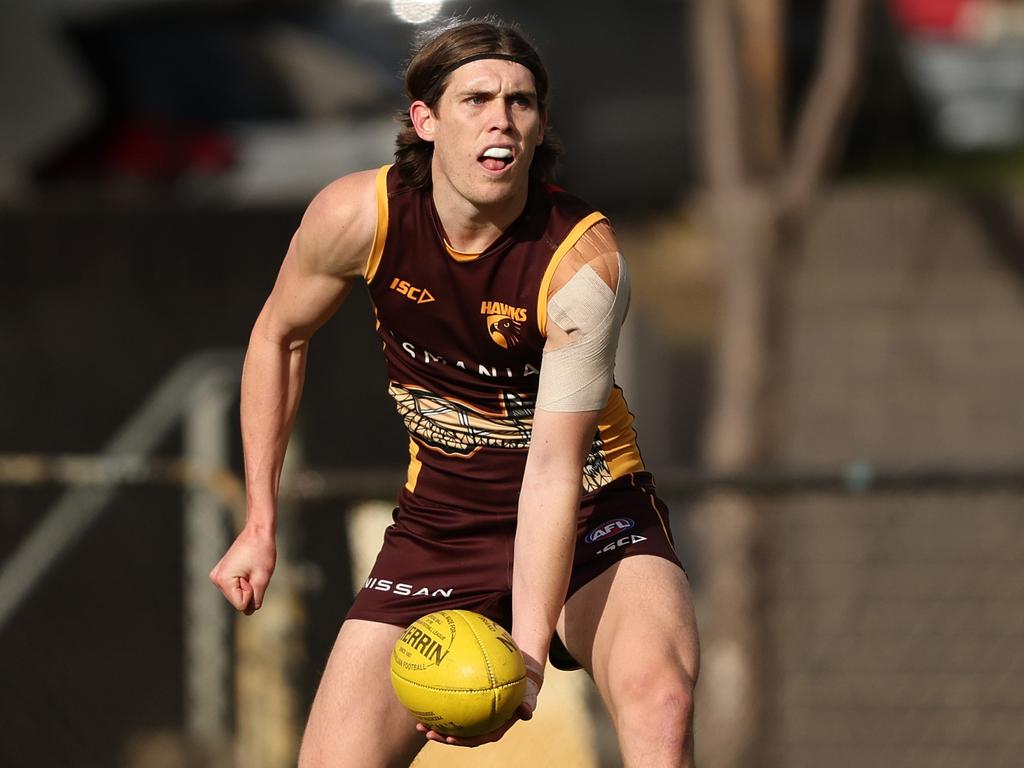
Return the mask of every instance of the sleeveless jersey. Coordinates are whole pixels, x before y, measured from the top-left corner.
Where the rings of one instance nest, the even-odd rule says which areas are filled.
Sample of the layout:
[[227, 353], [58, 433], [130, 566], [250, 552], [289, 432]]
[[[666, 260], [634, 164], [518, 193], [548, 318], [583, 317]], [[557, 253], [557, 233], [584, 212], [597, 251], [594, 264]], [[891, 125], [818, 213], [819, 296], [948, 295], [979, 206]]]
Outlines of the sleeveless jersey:
[[[485, 252], [462, 256], [449, 247], [430, 192], [407, 187], [394, 166], [382, 166], [377, 177], [377, 228], [365, 274], [384, 351], [390, 392], [408, 431], [410, 460], [405, 491], [424, 503], [506, 513], [516, 509], [530, 439], [545, 335], [548, 286], [559, 262], [591, 225], [606, 218], [582, 201], [555, 187], [532, 184], [524, 212]], [[601, 416], [583, 476], [584, 492], [594, 491], [624, 475], [645, 470], [636, 443], [632, 417], [616, 385]]]

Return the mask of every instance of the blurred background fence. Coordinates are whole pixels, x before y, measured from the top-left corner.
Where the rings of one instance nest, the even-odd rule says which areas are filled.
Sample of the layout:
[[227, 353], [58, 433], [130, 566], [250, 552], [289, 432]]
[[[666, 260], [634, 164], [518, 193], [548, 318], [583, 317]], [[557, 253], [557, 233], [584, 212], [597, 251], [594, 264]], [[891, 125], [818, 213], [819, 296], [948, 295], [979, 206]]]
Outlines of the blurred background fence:
[[[694, 586], [704, 647], [696, 744], [704, 767], [1019, 765], [1024, 719], [1024, 330], [1024, 3], [1013, 0], [662, 0], [625, 4], [487, 0], [471, 8], [520, 19], [544, 52], [554, 83], [551, 118], [568, 147], [560, 181], [611, 214], [631, 268], [634, 293], [615, 372], [636, 415], [641, 447], [671, 507], [677, 544]], [[275, 768], [292, 763], [306, 709], [343, 614], [368, 567], [406, 461], [404, 434], [389, 402], [368, 299], [358, 291], [314, 339], [286, 490], [281, 562], [264, 610], [238, 621], [204, 578], [240, 521], [240, 454], [235, 394], [240, 353], [306, 202], [330, 178], [389, 161], [401, 89], [397, 73], [419, 21], [470, 7], [466, 2], [55, 0], [0, 3], [0, 712], [0, 766]], [[581, 675], [549, 678], [538, 719], [488, 751], [427, 753], [419, 764], [616, 766], [614, 737]]]

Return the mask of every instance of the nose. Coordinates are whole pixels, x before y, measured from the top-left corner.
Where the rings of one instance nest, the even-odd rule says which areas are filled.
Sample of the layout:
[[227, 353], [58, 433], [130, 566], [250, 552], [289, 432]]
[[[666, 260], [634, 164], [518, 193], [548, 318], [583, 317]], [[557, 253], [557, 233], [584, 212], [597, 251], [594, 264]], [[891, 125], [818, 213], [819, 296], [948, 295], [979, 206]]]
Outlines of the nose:
[[498, 130], [504, 132], [510, 129], [512, 124], [511, 111], [511, 105], [506, 99], [496, 98], [491, 101], [491, 108], [489, 112], [489, 119], [493, 127]]

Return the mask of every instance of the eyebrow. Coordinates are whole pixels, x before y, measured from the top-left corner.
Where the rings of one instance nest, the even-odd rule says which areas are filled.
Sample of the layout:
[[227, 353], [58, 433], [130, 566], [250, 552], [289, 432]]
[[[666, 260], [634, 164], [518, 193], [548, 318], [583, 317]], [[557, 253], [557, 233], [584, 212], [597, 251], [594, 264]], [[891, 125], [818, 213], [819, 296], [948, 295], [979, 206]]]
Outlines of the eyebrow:
[[[458, 92], [459, 97], [482, 96], [497, 97], [501, 91], [482, 88], [473, 88], [469, 87]], [[519, 98], [526, 98], [535, 102], [539, 100], [535, 90], [521, 89], [512, 91], [507, 94], [508, 99]]]
[[533, 101], [537, 101], [538, 97], [535, 91], [531, 90], [517, 90], [509, 93], [509, 98], [525, 97]]

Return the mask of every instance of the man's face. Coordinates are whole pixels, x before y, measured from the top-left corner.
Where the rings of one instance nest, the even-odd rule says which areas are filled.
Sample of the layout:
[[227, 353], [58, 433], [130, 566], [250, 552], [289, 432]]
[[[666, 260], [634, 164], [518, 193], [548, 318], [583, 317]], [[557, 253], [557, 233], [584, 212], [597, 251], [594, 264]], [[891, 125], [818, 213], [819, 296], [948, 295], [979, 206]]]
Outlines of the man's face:
[[421, 102], [415, 102], [410, 109], [419, 136], [434, 143], [432, 170], [434, 187], [439, 191], [453, 191], [475, 206], [482, 207], [518, 199], [525, 194], [534, 150], [542, 139], [545, 119], [539, 108], [533, 75], [527, 68], [515, 62], [497, 59], [480, 59], [466, 64], [453, 71], [434, 111]]

